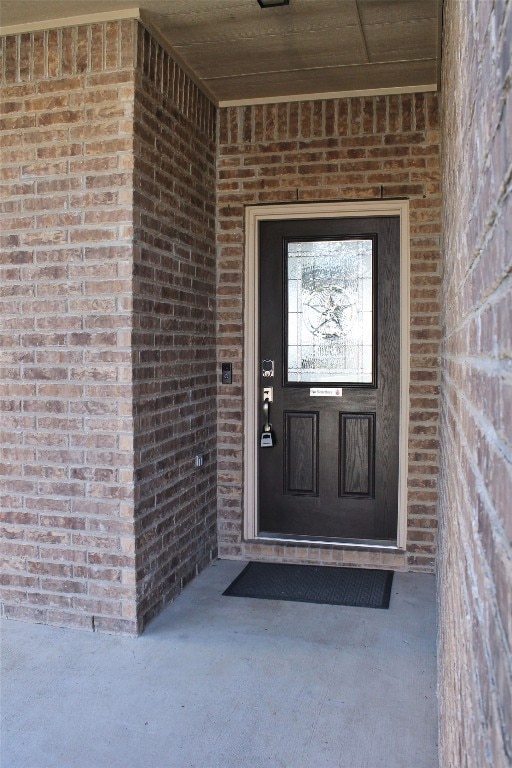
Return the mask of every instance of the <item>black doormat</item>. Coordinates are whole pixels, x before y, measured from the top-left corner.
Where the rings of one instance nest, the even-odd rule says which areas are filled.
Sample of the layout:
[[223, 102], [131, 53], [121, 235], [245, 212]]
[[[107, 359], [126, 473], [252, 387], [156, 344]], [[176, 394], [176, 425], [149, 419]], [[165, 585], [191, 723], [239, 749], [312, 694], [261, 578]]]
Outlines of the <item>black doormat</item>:
[[225, 591], [223, 595], [255, 598], [374, 608], [388, 608], [393, 577], [393, 571], [339, 567], [297, 565], [250, 562]]

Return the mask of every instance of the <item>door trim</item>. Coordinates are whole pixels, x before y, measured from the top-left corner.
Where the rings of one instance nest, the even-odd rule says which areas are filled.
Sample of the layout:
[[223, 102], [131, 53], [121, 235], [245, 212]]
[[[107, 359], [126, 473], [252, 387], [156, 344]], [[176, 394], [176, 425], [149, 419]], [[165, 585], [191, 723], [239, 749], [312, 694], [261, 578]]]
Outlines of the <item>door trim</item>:
[[[407, 474], [410, 364], [409, 341], [410, 293], [409, 258], [409, 200], [387, 201], [299, 203], [253, 206], [246, 206], [245, 215], [244, 337], [244, 490], [243, 527], [245, 540], [265, 540], [304, 543], [304, 538], [263, 537], [258, 535], [257, 524], [258, 498], [257, 482], [258, 395], [257, 390], [258, 372], [257, 368], [259, 316], [259, 225], [260, 221], [367, 217], [386, 216], [398, 216], [400, 224], [400, 380], [398, 511], [397, 543], [388, 545], [390, 549], [405, 549], [407, 536]], [[358, 546], [383, 548], [383, 542], [367, 543], [350, 540], [334, 542], [326, 538], [325, 542], [316, 539], [310, 543], [324, 543], [333, 546]]]

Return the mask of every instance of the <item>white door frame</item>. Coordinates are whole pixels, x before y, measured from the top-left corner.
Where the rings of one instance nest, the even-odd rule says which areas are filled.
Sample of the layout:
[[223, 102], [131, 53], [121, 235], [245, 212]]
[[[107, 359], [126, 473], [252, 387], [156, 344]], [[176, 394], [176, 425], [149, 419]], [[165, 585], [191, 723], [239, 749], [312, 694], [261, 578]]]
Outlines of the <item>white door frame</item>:
[[257, 388], [258, 384], [259, 314], [259, 223], [263, 221], [301, 219], [322, 219], [350, 217], [398, 216], [400, 220], [400, 381], [398, 513], [397, 542], [389, 548], [405, 549], [407, 533], [407, 466], [408, 444], [410, 355], [409, 350], [410, 285], [409, 270], [409, 204], [407, 200], [393, 201], [380, 201], [300, 203], [254, 206], [247, 206], [245, 216], [245, 278], [244, 301], [244, 486], [244, 540], [262, 540], [279, 541], [279, 537], [262, 537], [258, 535], [257, 524], [258, 498], [257, 478], [258, 466], [258, 430], [259, 402]]

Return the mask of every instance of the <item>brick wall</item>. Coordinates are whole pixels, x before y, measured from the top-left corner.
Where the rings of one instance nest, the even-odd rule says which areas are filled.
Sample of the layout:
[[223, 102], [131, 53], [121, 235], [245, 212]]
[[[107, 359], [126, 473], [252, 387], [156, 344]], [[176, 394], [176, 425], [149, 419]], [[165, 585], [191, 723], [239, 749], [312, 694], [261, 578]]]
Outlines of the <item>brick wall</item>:
[[[220, 391], [219, 467], [216, 479], [215, 394], [214, 174], [215, 110], [157, 43], [132, 22], [112, 22], [9, 37], [1, 40], [3, 96], [3, 186], [2, 389], [6, 411], [3, 421], [2, 493], [3, 596], [6, 616], [127, 632], [139, 630], [215, 553], [215, 480], [219, 481], [222, 554], [235, 557], [268, 555], [263, 546], [241, 543], [242, 455], [242, 336], [243, 204], [272, 201], [407, 196], [411, 202], [412, 305], [411, 322], [411, 398], [408, 557], [292, 547], [273, 549], [276, 558], [368, 563], [431, 570], [434, 562], [437, 450], [439, 197], [436, 96], [429, 94], [335, 100], [225, 109], [220, 112], [217, 317], [220, 358], [234, 361], [235, 384]], [[194, 455], [204, 455], [204, 468], [194, 469]], [[137, 60], [134, 29], [139, 31]]]
[[[178, 592], [216, 553], [216, 385], [217, 377], [215, 331], [215, 108], [149, 34], [140, 28], [135, 96], [135, 175], [134, 382], [136, 493], [136, 542], [139, 622], [141, 626]], [[198, 453], [204, 457], [204, 465], [196, 470], [193, 459]]]
[[[142, 27], [128, 21], [74, 27], [4, 38], [1, 43], [3, 95], [2, 229], [3, 233], [1, 304], [2, 342], [2, 485], [3, 613], [9, 617], [113, 631], [137, 632], [216, 552], [215, 161], [215, 108]], [[204, 467], [194, 468], [194, 455], [204, 456]]]
[[132, 187], [133, 23], [115, 22], [7, 37], [1, 40], [2, 129], [2, 281], [0, 286], [2, 431], [1, 497], [2, 596], [5, 616], [57, 624], [129, 632], [135, 629], [131, 359]]
[[[226, 108], [219, 111], [218, 186], [218, 341], [220, 358], [233, 362], [234, 385], [219, 388], [219, 546], [221, 556], [300, 560], [306, 562], [362, 563], [432, 571], [435, 559], [437, 480], [439, 358], [439, 280], [440, 197], [437, 94], [417, 94], [302, 102]], [[411, 249], [411, 367], [408, 494], [408, 534], [407, 555], [353, 552], [306, 546], [288, 547], [242, 542], [243, 338], [242, 315], [244, 242], [243, 205], [259, 203], [347, 199], [374, 199], [404, 197], [410, 199]]]
[[443, 311], [444, 321], [441, 436], [439, 607], [440, 616], [439, 649], [440, 765], [502, 768], [512, 764], [512, 518], [511, 514], [512, 462], [512, 277], [511, 236], [512, 100], [510, 96], [510, 49], [512, 38], [512, 2], [457, 2], [446, 2], [443, 50], [443, 112], [444, 252]]

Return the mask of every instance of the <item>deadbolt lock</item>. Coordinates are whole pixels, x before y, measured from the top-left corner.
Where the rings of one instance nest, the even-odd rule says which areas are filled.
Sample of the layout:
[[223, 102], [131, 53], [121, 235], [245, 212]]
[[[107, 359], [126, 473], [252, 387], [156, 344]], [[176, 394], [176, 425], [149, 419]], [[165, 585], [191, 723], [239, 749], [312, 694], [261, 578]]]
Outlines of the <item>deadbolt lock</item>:
[[272, 378], [274, 375], [274, 361], [269, 359], [262, 359], [262, 376], [265, 378]]

